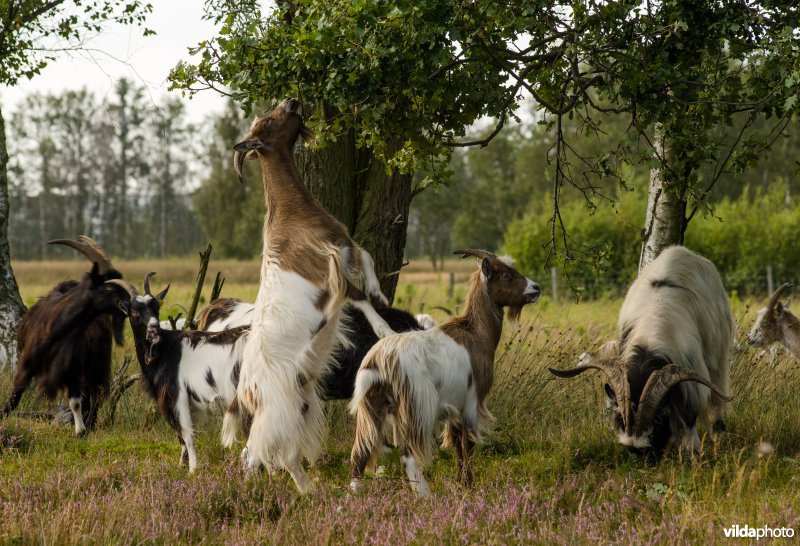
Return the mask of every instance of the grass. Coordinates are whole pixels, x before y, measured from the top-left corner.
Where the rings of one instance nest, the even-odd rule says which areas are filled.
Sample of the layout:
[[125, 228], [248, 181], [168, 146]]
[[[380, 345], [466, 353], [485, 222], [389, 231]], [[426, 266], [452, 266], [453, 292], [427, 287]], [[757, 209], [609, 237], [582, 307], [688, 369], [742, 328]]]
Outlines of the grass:
[[[116, 422], [83, 439], [73, 438], [72, 429], [13, 415], [0, 423], [0, 542], [5, 543], [188, 543], [418, 543], [659, 544], [724, 542], [723, 528], [738, 525], [800, 528], [800, 366], [782, 352], [774, 362], [758, 351], [743, 348], [732, 351], [734, 400], [728, 423], [729, 434], [716, 442], [704, 436], [703, 457], [692, 461], [675, 451], [655, 466], [641, 462], [615, 443], [604, 405], [601, 377], [589, 374], [570, 381], [552, 379], [545, 368], [570, 366], [578, 355], [612, 337], [620, 300], [557, 304], [546, 298], [528, 308], [517, 331], [508, 328], [497, 354], [495, 386], [488, 404], [497, 419], [495, 431], [474, 456], [476, 487], [467, 490], [456, 484], [453, 453], [443, 450], [426, 471], [434, 493], [427, 499], [416, 499], [408, 489], [396, 453], [384, 458], [385, 475], [365, 482], [364, 491], [354, 495], [346, 489], [353, 423], [341, 401], [327, 406], [329, 427], [326, 455], [310, 472], [319, 489], [313, 496], [299, 497], [287, 476], [246, 475], [239, 469], [237, 449], [228, 453], [218, 443], [219, 421], [201, 424], [198, 439], [199, 471], [193, 476], [177, 465], [180, 451], [176, 437], [137, 386], [129, 390], [119, 403]], [[400, 276], [398, 303], [414, 311], [439, 305], [455, 308], [461, 303], [471, 262], [452, 262], [458, 268], [453, 298], [447, 295], [448, 274], [425, 271], [424, 264]], [[120, 262], [117, 266], [131, 279], [140, 279], [148, 269], [158, 270], [160, 283], [173, 283], [168, 303], [188, 301], [195, 272], [193, 263], [170, 261], [161, 263]], [[66, 274], [64, 264], [14, 264], [26, 302], [30, 303]], [[256, 293], [257, 263], [213, 262], [210, 271], [222, 270], [229, 278], [222, 293], [252, 300]], [[732, 302], [742, 333], [752, 323], [753, 307], [737, 299]], [[47, 404], [28, 392], [20, 411], [42, 410]], [[10, 391], [10, 377], [0, 375], [0, 395]], [[114, 356], [118, 362], [133, 348], [130, 341]], [[83, 263], [66, 264], [76, 273], [85, 270]], [[757, 448], [768, 441], [773, 451]]]

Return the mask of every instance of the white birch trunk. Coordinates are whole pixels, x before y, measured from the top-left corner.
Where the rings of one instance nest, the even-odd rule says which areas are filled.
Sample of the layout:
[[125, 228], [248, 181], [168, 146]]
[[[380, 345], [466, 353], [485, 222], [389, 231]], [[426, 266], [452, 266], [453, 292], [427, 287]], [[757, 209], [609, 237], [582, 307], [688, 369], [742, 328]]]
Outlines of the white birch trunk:
[[0, 110], [0, 369], [15, 366], [17, 358], [16, 329], [26, 308], [21, 299], [16, 281], [14, 277], [10, 259], [10, 249], [8, 241], [9, 205], [7, 170], [8, 157], [6, 146], [4, 121]]
[[659, 166], [651, 169], [648, 191], [648, 200], [639, 267], [639, 272], [669, 246], [683, 243], [683, 226], [686, 207], [686, 201], [681, 199], [679, 189], [670, 186], [665, 175], [666, 167], [663, 163], [667, 160], [669, 152], [666, 148], [659, 126], [655, 126], [654, 135], [655, 154], [661, 159]]

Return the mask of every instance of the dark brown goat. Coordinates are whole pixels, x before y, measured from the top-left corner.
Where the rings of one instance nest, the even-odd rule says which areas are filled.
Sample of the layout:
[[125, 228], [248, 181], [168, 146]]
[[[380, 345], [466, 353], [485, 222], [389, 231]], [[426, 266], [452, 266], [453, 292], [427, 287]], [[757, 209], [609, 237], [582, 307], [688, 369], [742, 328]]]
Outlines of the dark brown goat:
[[49, 243], [69, 246], [85, 255], [93, 264], [92, 269], [79, 281], [70, 280], [59, 283], [53, 290], [34, 304], [22, 320], [18, 332], [19, 358], [12, 392], [3, 410], [3, 418], [16, 408], [25, 390], [35, 377], [42, 395], [52, 400], [61, 389], [66, 389], [74, 418], [76, 435], [81, 435], [95, 426], [99, 398], [108, 392], [111, 362], [112, 337], [120, 346], [125, 315], [113, 306], [112, 299], [106, 296], [115, 289], [103, 283], [108, 280], [122, 278], [120, 272], [114, 268], [102, 249], [91, 238], [80, 236], [75, 240], [54, 240]]

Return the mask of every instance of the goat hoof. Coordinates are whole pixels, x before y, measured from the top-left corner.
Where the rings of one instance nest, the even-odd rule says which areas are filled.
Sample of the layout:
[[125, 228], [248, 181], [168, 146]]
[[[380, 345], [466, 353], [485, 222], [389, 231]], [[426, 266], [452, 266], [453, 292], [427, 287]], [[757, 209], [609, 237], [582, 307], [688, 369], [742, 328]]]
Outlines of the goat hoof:
[[727, 432], [727, 428], [723, 420], [721, 419], [717, 419], [713, 424], [712, 429], [715, 434], [725, 433]]
[[80, 431], [76, 431], [76, 438], [85, 438], [87, 437], [89, 432], [87, 428], [86, 430], [84, 427], [84, 429]]

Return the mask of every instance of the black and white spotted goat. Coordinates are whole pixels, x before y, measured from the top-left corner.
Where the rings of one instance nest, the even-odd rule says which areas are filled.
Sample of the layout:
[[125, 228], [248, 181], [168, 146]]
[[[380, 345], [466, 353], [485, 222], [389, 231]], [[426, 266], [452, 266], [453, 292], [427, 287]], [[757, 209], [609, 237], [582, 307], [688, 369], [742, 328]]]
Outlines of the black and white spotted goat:
[[148, 273], [144, 280], [144, 295], [140, 294], [130, 282], [118, 279], [106, 282], [122, 288], [114, 293], [118, 307], [128, 315], [134, 336], [137, 357], [141, 368], [144, 388], [155, 401], [161, 414], [178, 434], [181, 447], [181, 463], [188, 462], [190, 471], [194, 471], [197, 465], [197, 457], [194, 446], [194, 422], [196, 418], [206, 415], [216, 408], [226, 409], [235, 398], [242, 353], [249, 326], [244, 326], [217, 332], [163, 329], [158, 320], [160, 307], [168, 291], [169, 286], [155, 296], [151, 295], [149, 282], [154, 273]]

